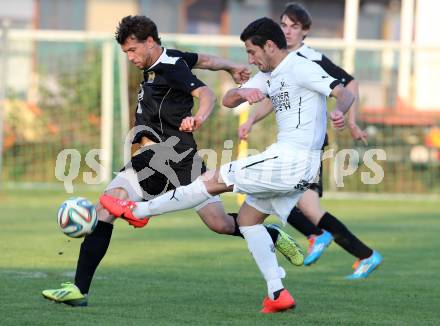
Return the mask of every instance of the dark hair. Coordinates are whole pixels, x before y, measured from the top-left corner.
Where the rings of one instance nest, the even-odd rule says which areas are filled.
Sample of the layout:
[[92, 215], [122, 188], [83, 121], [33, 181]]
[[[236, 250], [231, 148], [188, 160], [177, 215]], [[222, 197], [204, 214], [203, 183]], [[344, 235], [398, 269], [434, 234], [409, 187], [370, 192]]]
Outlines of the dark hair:
[[281, 49], [286, 49], [287, 45], [285, 37], [283, 32], [280, 27], [276, 22], [269, 18], [264, 17], [254, 21], [247, 26], [240, 35], [240, 39], [244, 42], [250, 40], [253, 44], [263, 48], [267, 41], [267, 40], [271, 40]]
[[305, 7], [298, 3], [292, 2], [294, 3], [287, 3], [285, 9], [281, 15], [280, 16], [280, 20], [285, 15], [293, 22], [301, 24], [303, 29], [305, 30], [309, 30], [311, 26], [312, 22], [312, 19], [310, 14], [305, 8]]
[[145, 41], [150, 35], [155, 42], [161, 45], [161, 41], [158, 36], [158, 32], [156, 24], [152, 20], [145, 16], [126, 16], [120, 21], [115, 34], [115, 38], [120, 45], [124, 44], [127, 38], [134, 36], [138, 41]]

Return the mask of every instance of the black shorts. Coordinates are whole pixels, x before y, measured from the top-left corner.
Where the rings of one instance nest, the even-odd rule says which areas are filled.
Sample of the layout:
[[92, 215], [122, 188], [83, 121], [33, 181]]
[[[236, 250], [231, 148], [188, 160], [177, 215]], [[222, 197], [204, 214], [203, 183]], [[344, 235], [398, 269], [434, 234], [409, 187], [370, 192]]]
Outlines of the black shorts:
[[322, 175], [323, 169], [322, 165], [321, 163], [319, 174], [319, 179], [317, 183], [312, 183], [309, 188], [310, 189], [318, 193], [319, 197], [322, 197], [323, 193]]
[[[319, 197], [322, 197], [323, 193], [323, 169], [322, 162], [321, 162], [319, 174], [319, 179], [317, 183], [313, 183], [309, 188], [309, 189], [313, 190], [318, 193]], [[325, 148], [328, 144], [328, 136], [326, 133], [323, 146], [322, 149], [323, 152]]]
[[190, 153], [184, 157], [171, 157], [158, 162], [154, 160], [157, 150], [162, 145], [158, 144], [157, 145], [147, 146], [143, 148], [140, 154], [133, 156], [129, 164], [122, 169], [123, 171], [131, 166], [136, 173], [138, 178], [139, 184], [143, 191], [143, 198], [148, 200], [177, 187], [187, 185], [194, 181], [198, 177], [206, 171], [206, 166], [194, 148]]

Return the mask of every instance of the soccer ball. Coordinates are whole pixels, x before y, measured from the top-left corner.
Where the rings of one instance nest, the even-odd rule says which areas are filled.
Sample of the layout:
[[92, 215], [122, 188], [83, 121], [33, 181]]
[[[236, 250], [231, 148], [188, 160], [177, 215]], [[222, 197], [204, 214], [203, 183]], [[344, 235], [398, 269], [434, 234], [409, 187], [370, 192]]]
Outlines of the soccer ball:
[[77, 197], [73, 198], [70, 198], [62, 203], [58, 211], [57, 219], [58, 225], [63, 233], [70, 237], [79, 238], [84, 236], [93, 232], [98, 222], [97, 215], [94, 205], [86, 199], [81, 197]]

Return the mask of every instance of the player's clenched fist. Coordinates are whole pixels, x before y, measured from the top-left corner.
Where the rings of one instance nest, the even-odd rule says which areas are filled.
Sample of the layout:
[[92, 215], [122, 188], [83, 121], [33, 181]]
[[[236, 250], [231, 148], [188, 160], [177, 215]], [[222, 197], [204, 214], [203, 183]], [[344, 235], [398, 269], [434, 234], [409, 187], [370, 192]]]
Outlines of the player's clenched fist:
[[182, 120], [179, 130], [185, 132], [192, 132], [199, 128], [203, 122], [203, 118], [202, 117], [194, 116], [189, 116]]
[[344, 128], [345, 122], [344, 114], [340, 111], [339, 110], [335, 110], [330, 113], [330, 119], [334, 128], [340, 129]]
[[265, 97], [265, 96], [259, 89], [253, 88], [243, 88], [239, 90], [240, 94], [241, 97], [250, 104], [253, 104], [262, 101]]
[[248, 80], [249, 80], [251, 73], [250, 69], [245, 65], [237, 64], [229, 71], [235, 83], [240, 84], [242, 84]]

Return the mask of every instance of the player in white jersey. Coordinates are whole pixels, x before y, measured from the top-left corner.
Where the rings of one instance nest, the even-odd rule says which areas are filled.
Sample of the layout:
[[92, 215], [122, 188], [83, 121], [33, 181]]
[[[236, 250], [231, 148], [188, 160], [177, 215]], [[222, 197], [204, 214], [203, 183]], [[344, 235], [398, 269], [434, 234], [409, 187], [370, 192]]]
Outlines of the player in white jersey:
[[[310, 265], [318, 260], [326, 248], [333, 240], [345, 250], [357, 258], [353, 266], [355, 270], [347, 279], [356, 279], [368, 277], [370, 273], [374, 271], [383, 259], [380, 254], [370, 248], [359, 239], [337, 218], [321, 208], [319, 201], [323, 191], [322, 184], [322, 165], [319, 180], [310, 187], [301, 198], [295, 208], [291, 212], [288, 218], [288, 223], [307, 236], [310, 243], [307, 256], [304, 261], [304, 265]], [[356, 113], [359, 108], [359, 89], [357, 81], [349, 74], [321, 53], [309, 47], [303, 43], [310, 29], [312, 21], [311, 16], [302, 5], [295, 3], [288, 3], [280, 17], [280, 24], [286, 38], [288, 51], [315, 62], [331, 76], [337, 79], [356, 97], [349, 112], [348, 127], [353, 139], [363, 141], [366, 145], [367, 139], [367, 134], [359, 128], [356, 122]], [[272, 112], [272, 103], [267, 99], [257, 107], [249, 116], [248, 120], [240, 126], [238, 131], [240, 139], [246, 139], [253, 125], [267, 115]], [[253, 78], [260, 78], [262, 83], [266, 77], [260, 73]], [[323, 149], [327, 142], [325, 141]]]
[[268, 96], [274, 104], [279, 131], [276, 143], [271, 146], [263, 153], [228, 163], [219, 169], [208, 171], [194, 182], [146, 202], [134, 202], [121, 200], [105, 195], [101, 196], [100, 201], [114, 216], [131, 216], [135, 218], [146, 218], [164, 213], [193, 207], [220, 193], [234, 191], [247, 194], [246, 201], [239, 210], [238, 223], [241, 231], [255, 260], [267, 283], [268, 295], [263, 302], [263, 313], [272, 313], [295, 307], [295, 302], [280, 280], [285, 276], [284, 270], [279, 267], [270, 236], [262, 224], [269, 214], [276, 214], [282, 221], [286, 221], [288, 215], [300, 197], [317, 175], [320, 163], [320, 152], [324, 139], [326, 127], [326, 105], [325, 98], [330, 95], [336, 97], [336, 107], [329, 115], [334, 126], [341, 129], [344, 125], [344, 116], [354, 99], [353, 95], [315, 63], [295, 55], [289, 55], [282, 29], [270, 18], [261, 18], [251, 23], [243, 32], [240, 37], [245, 44], [250, 64], [256, 65], [267, 77], [264, 83], [252, 78], [244, 87], [229, 90], [223, 98], [223, 104], [228, 107], [235, 107], [243, 102], [256, 103]]

